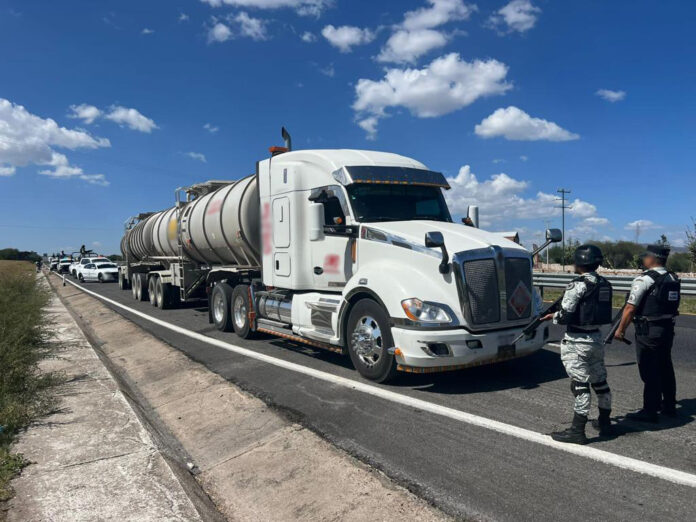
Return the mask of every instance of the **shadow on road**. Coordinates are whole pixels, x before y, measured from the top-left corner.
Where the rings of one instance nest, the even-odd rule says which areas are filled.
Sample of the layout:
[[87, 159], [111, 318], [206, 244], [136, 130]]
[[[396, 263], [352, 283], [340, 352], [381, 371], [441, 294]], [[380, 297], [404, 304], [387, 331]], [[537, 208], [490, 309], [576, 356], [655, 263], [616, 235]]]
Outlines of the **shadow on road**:
[[676, 417], [671, 417], [660, 415], [658, 424], [643, 423], [628, 419], [623, 416], [615, 418], [615, 428], [618, 436], [631, 433], [648, 432], [657, 432], [684, 426], [693, 422], [696, 416], [696, 399], [692, 398], [678, 401], [677, 406], [677, 413]]

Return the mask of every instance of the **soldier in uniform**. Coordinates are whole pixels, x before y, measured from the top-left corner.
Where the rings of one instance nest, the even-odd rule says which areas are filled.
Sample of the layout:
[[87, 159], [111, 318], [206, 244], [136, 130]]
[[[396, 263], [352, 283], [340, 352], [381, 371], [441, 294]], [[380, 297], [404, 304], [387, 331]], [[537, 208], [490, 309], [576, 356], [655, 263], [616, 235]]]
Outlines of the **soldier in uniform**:
[[676, 382], [671, 356], [671, 349], [673, 344], [675, 319], [678, 314], [680, 298], [680, 282], [677, 276], [665, 268], [670, 251], [668, 247], [661, 245], [649, 245], [642, 257], [646, 272], [634, 280], [620, 324], [615, 334], [616, 339], [622, 340], [631, 321], [635, 324], [637, 359], [640, 376], [644, 384], [643, 407], [637, 412], [627, 414], [627, 418], [643, 422], [654, 423], [659, 422], [658, 411], [667, 416], [676, 416]]
[[545, 316], [542, 320], [553, 320], [555, 324], [567, 325], [567, 330], [561, 343], [561, 358], [567, 373], [571, 380], [571, 390], [574, 396], [574, 415], [571, 427], [563, 431], [551, 433], [554, 440], [562, 442], [583, 444], [587, 442], [585, 431], [591, 404], [591, 387], [596, 392], [600, 414], [597, 423], [600, 436], [610, 436], [612, 431], [610, 417], [612, 396], [607, 380], [607, 373], [604, 362], [604, 347], [600, 326], [612, 322], [612, 287], [606, 279], [598, 275], [596, 271], [603, 259], [602, 251], [594, 245], [582, 245], [576, 249], [574, 256], [575, 272], [579, 276], [569, 284], [564, 294], [559, 311]]

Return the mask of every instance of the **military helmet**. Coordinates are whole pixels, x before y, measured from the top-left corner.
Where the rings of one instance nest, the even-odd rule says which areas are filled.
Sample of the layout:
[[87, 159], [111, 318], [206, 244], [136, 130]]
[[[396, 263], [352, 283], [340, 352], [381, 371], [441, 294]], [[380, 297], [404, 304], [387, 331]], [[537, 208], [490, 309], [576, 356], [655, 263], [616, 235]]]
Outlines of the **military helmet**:
[[577, 266], [590, 266], [596, 264], [600, 264], [603, 260], [603, 255], [599, 247], [589, 244], [580, 245], [575, 251], [574, 256], [574, 264]]

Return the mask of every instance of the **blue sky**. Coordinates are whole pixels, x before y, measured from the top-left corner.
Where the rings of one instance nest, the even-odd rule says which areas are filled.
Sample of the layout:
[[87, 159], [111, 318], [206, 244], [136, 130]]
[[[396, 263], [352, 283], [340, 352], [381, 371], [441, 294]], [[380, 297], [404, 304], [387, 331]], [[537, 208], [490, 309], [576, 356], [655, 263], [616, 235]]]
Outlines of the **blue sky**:
[[0, 0], [0, 246], [43, 251], [78, 248], [83, 243], [107, 253], [117, 252], [123, 223], [130, 215], [171, 206], [176, 187], [210, 179], [237, 179], [254, 171], [255, 162], [267, 155], [267, 146], [280, 143], [280, 125], [290, 128], [296, 148], [363, 148], [391, 151], [414, 157], [451, 178], [454, 189], [447, 195], [454, 212], [460, 215], [469, 203], [479, 203], [485, 225], [496, 230], [520, 230], [527, 244], [537, 239], [547, 220], [558, 227], [561, 221], [553, 199], [559, 187], [571, 188], [574, 204], [568, 219], [569, 237], [634, 239], [638, 222], [641, 241], [652, 241], [663, 232], [678, 245], [694, 211], [694, 167], [696, 67], [695, 3], [672, 1], [583, 1], [505, 0], [475, 3], [458, 0], [286, 0], [38, 1]]

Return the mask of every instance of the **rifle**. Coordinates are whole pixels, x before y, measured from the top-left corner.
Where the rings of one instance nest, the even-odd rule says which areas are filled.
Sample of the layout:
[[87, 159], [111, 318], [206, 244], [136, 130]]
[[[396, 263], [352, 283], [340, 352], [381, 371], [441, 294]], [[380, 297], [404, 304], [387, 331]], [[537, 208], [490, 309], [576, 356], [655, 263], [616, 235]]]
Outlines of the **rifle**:
[[[624, 304], [614, 317], [612, 321], [612, 326], [610, 330], [604, 339], [603, 344], [605, 345], [610, 344], [614, 341], [614, 336], [620, 325], [623, 314], [626, 304]], [[625, 344], [630, 345], [632, 344], [630, 340], [626, 339], [621, 339]]]
[[522, 338], [526, 336], [531, 336], [542, 323], [541, 318], [550, 313], [556, 312], [560, 307], [563, 298], [563, 294], [558, 299], [551, 304], [539, 315], [523, 329], [521, 333], [513, 340], [511, 344], [513, 345]]

